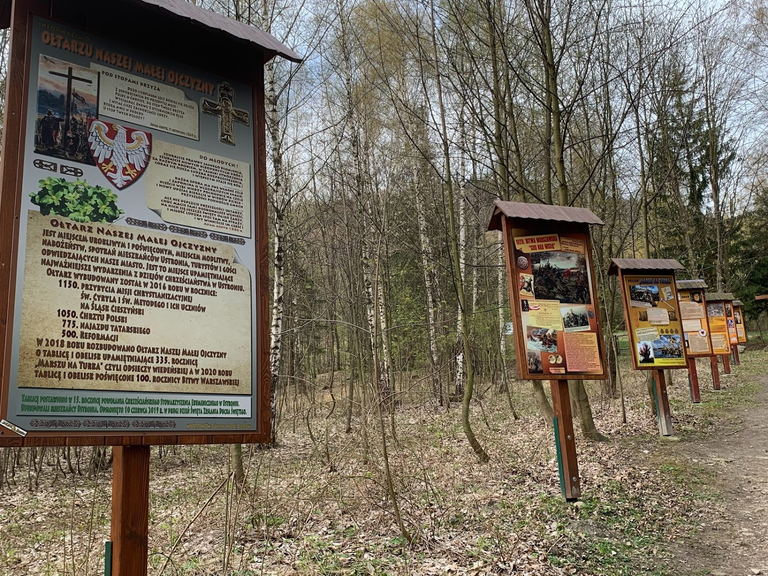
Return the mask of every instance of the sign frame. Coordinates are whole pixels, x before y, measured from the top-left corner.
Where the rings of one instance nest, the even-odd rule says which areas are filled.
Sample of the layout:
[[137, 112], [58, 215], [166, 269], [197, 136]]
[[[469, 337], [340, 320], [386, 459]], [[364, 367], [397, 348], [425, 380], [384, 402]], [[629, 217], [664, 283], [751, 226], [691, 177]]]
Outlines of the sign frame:
[[627, 270], [619, 269], [619, 281], [622, 295], [623, 307], [633, 369], [638, 370], [658, 370], [687, 368], [687, 351], [684, 343], [681, 347], [683, 354], [680, 364], [671, 364], [641, 363], [637, 353], [639, 342], [637, 341], [636, 328], [632, 328], [635, 323], [631, 313], [630, 280], [647, 277], [666, 281], [664, 285], [669, 287], [672, 292], [671, 298], [664, 300], [671, 303], [677, 315], [677, 320], [669, 320], [670, 324], [677, 323], [681, 342], [683, 337], [678, 296], [675, 278], [674, 270], [659, 270], [651, 269], [647, 270], [637, 269]]
[[[705, 294], [707, 305], [707, 315], [710, 328], [710, 334], [713, 336], [718, 335], [718, 343], [721, 337], [725, 347], [718, 347], [714, 338], [712, 338], [712, 347], [714, 356], [727, 356], [731, 354], [733, 347], [731, 332], [728, 327], [728, 317], [727, 308], [732, 308], [731, 302], [733, 298], [729, 293], [713, 292], [709, 292]], [[723, 313], [716, 313], [719, 309]], [[731, 313], [731, 319], [733, 322], [732, 311]], [[733, 331], [735, 335], [735, 327]]]
[[[89, 1], [70, 6], [50, 0], [15, 0], [11, 7], [12, 42], [10, 49], [2, 164], [0, 168], [0, 263], [0, 299], [8, 304], [0, 311], [0, 364], [3, 368], [0, 389], [0, 446], [54, 446], [87, 445], [136, 446], [189, 444], [268, 443], [271, 439], [269, 344], [269, 281], [264, 64], [278, 53], [296, 61], [295, 54], [263, 32], [264, 43], [234, 38], [236, 34], [184, 20], [185, 14], [171, 14], [172, 10], [159, 9], [162, 15], [148, 23], [147, 14], [159, 8], [148, 4], [125, 10], [125, 17], [116, 21], [88, 12], [97, 5]], [[14, 416], [9, 413], [10, 377], [14, 326], [21, 311], [14, 306], [19, 265], [20, 222], [24, 205], [22, 185], [25, 164], [32, 160], [25, 155], [27, 116], [34, 95], [28, 93], [31, 79], [32, 45], [35, 17], [80, 32], [84, 35], [107, 36], [103, 25], [109, 20], [110, 41], [129, 50], [137, 50], [219, 78], [230, 79], [248, 87], [253, 116], [249, 132], [253, 139], [253, 156], [251, 160], [251, 208], [247, 213], [253, 224], [254, 255], [251, 280], [251, 306], [255, 311], [251, 331], [253, 346], [250, 399], [255, 430], [233, 432], [237, 427], [211, 425], [200, 429], [142, 430], [131, 429], [80, 431], [68, 429], [39, 431], [22, 429], [13, 424]], [[166, 29], [166, 34], [147, 34], [140, 48], [129, 41], [140, 22], [157, 32]], [[233, 49], [247, 52], [253, 63], [250, 67], [239, 66], [224, 56]], [[196, 42], [177, 42], [184, 26], [186, 31], [195, 30]], [[179, 28], [176, 34], [167, 34], [167, 23], [175, 18]]]
[[733, 306], [733, 312], [738, 339], [738, 344], [748, 344], [748, 336], [744, 314], [743, 302], [739, 300], [735, 300], [732, 302]]
[[[675, 271], [684, 267], [674, 259], [633, 259], [613, 258], [609, 267], [608, 274], [618, 276], [629, 343], [632, 366], [636, 370], [652, 370], [653, 394], [659, 433], [663, 436], [673, 435], [671, 415], [664, 371], [668, 369], [689, 369], [690, 361], [686, 353], [686, 347], [682, 342], [683, 336]], [[679, 334], [682, 362], [678, 365], [647, 363], [642, 367], [638, 357], [639, 352], [634, 317], [630, 312], [634, 308], [638, 309], [637, 324], [641, 321], [650, 325], [669, 325], [674, 321], [679, 327], [672, 335]], [[656, 280], [645, 283], [639, 282], [641, 287], [645, 284], [649, 288], [636, 291], [638, 298], [634, 301], [648, 306], [631, 306], [630, 280], [636, 279]], [[670, 303], [666, 314], [654, 313], [655, 319], [651, 321], [651, 314], [647, 312], [645, 320], [641, 320], [639, 310], [662, 309], [652, 303], [656, 301]], [[669, 314], [672, 310], [676, 311], [676, 318], [672, 318]], [[651, 340], [650, 345], [651, 352], [654, 347]], [[655, 286], [655, 292], [649, 286]], [[657, 337], [662, 334], [657, 330]]]
[[[588, 320], [587, 310], [573, 310], [573, 306], [586, 306], [578, 303], [570, 304], [569, 329], [596, 334], [598, 358], [602, 368], [602, 374], [535, 374], [527, 378], [549, 380], [553, 407], [552, 427], [554, 432], [561, 490], [566, 501], [577, 500], [581, 495], [580, 480], [569, 392], [568, 380], [594, 379], [607, 378], [607, 367], [603, 345], [592, 255], [589, 225], [605, 224], [588, 209], [503, 201], [496, 199], [488, 230], [501, 230], [504, 249], [512, 315], [515, 326], [515, 346], [519, 376], [523, 378], [520, 367], [526, 366], [527, 336], [522, 329], [521, 291], [529, 292], [526, 296], [535, 295], [536, 273], [533, 252], [551, 254], [543, 265], [538, 257], [541, 274], [555, 280], [559, 290], [584, 299], [583, 291], [585, 279], [594, 316]], [[539, 305], [539, 320], [562, 327], [564, 341], [565, 325], [560, 298], [549, 298], [550, 304]], [[515, 244], [516, 237], [522, 247], [528, 246], [526, 261], [530, 270], [527, 277], [519, 275]], [[552, 283], [545, 283], [547, 295], [558, 295]], [[566, 237], [572, 240], [565, 242], [567, 250], [563, 253], [563, 241]], [[528, 232], [515, 235], [515, 230]], [[532, 304], [528, 310], [530, 320]], [[583, 255], [584, 263], [577, 256]], [[592, 332], [593, 321], [596, 325]]]
[[[682, 302], [690, 302], [702, 307], [703, 317], [695, 319], [704, 320], [701, 322], [702, 328], [699, 330], [704, 330], [704, 324], [706, 327], [706, 333], [703, 337], [706, 341], [708, 348], [707, 352], [692, 352], [689, 343], [689, 336], [692, 331], [685, 331], [685, 325], [683, 324], [687, 356], [690, 358], [702, 358], [712, 356], [713, 351], [706, 308], [706, 301], [705, 288], [681, 288], [678, 281], [678, 296], [681, 304], [680, 309], [680, 317], [682, 322], [688, 319], [684, 317], [682, 306]], [[698, 295], [699, 301], [695, 300]]]
[[[504, 217], [501, 222], [503, 235], [507, 275], [514, 326], [515, 348], [518, 375], [519, 379], [542, 380], [603, 380], [608, 378], [608, 372], [600, 316], [600, 309], [595, 278], [591, 237], [588, 224], [571, 222], [547, 221], [509, 217]], [[515, 247], [515, 238], [522, 238], [515, 234], [536, 235], [563, 235], [573, 238], [583, 237], [586, 270], [589, 278], [589, 321], [594, 327], [581, 333], [595, 334], [597, 358], [601, 369], [597, 372], [568, 372], [567, 367], [567, 354], [565, 359], [563, 373], [533, 372], [529, 369], [527, 354], [527, 336], [522, 317], [523, 298], [518, 280], [521, 270], [518, 263], [519, 251]], [[558, 302], [558, 309], [563, 305]], [[559, 339], [558, 344], [563, 341]]]

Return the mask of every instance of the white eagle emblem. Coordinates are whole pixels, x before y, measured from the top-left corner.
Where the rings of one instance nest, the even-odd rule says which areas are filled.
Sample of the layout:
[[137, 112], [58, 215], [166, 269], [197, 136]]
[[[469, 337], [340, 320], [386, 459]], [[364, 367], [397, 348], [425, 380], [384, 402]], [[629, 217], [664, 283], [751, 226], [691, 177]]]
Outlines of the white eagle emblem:
[[133, 183], [143, 172], [147, 165], [151, 150], [151, 136], [145, 132], [114, 124], [109, 125], [100, 120], [91, 119], [89, 123], [89, 135], [88, 140], [93, 159], [104, 174], [118, 189], [122, 189]]

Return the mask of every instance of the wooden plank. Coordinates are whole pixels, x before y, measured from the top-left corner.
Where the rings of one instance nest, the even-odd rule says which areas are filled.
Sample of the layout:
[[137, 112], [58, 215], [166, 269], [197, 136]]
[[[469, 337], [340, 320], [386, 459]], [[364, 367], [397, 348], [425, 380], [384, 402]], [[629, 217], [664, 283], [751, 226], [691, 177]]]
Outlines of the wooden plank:
[[[12, 4], [11, 25], [11, 40], [6, 83], [6, 101], [2, 139], [2, 160], [0, 167], [0, 362], [1, 369], [0, 392], [0, 416], [7, 419], [8, 397], [11, 365], [9, 361], [12, 343], [13, 304], [15, 296], [15, 273], [18, 254], [16, 247], [18, 240], [18, 213], [20, 209], [20, 190], [23, 166], [27, 105], [26, 90], [29, 83], [29, 63], [28, 50], [32, 33], [31, 13], [46, 14], [50, 9], [50, 2], [45, 0], [17, 0]], [[4, 440], [10, 435], [10, 443], [15, 442], [14, 434], [0, 427], [0, 437]]]
[[569, 394], [567, 380], [550, 380], [551, 392], [554, 412], [553, 425], [557, 450], [561, 487], [561, 491], [567, 502], [576, 500], [581, 497], [579, 472]]
[[700, 391], [696, 363], [696, 359], [689, 356], [688, 361], [689, 383], [690, 387], [691, 399], [693, 403], [700, 403], [701, 401]]
[[738, 347], [738, 343], [732, 345], [733, 358], [733, 362], [734, 366], [739, 366], [740, 364], [740, 357]]
[[149, 476], [150, 446], [127, 446], [114, 448], [111, 537], [113, 544], [113, 557], [112, 572], [113, 576], [146, 576], [148, 563]]
[[257, 424], [258, 431], [262, 433], [265, 442], [271, 442], [271, 376], [269, 358], [269, 348], [270, 344], [269, 327], [270, 310], [269, 305], [269, 246], [267, 198], [268, 194], [266, 161], [267, 157], [266, 144], [266, 130], [264, 74], [264, 61], [254, 63], [255, 73], [253, 93], [254, 119], [254, 182], [256, 241], [256, 277], [255, 286], [256, 326], [252, 329], [257, 340], [256, 363], [254, 372], [257, 376], [257, 391], [251, 393], [256, 397]]
[[526, 365], [527, 360], [525, 352], [525, 346], [520, 346], [520, 340], [518, 334], [522, 333], [522, 320], [519, 313], [520, 307], [520, 300], [514, 275], [514, 240], [512, 230], [512, 225], [507, 217], [502, 217], [502, 225], [503, 245], [505, 256], [505, 264], [507, 275], [510, 303], [511, 316], [514, 328], [515, 338], [515, 353], [518, 369], [518, 374], [521, 375], [525, 372], [522, 367]]
[[249, 443], [269, 443], [269, 427], [265, 431], [256, 433], [252, 432], [241, 434], [208, 434], [202, 435], [198, 432], [176, 432], [172, 434], [146, 434], [122, 435], [118, 433], [110, 435], [92, 435], [68, 432], [65, 437], [59, 432], [45, 432], [32, 436], [22, 437], [6, 430], [7, 434], [0, 436], [0, 447], [31, 447], [54, 446], [98, 446], [167, 445], [176, 444], [193, 445], [216, 444]]
[[727, 374], [731, 374], [730, 359], [730, 355], [728, 354], [725, 354], [721, 355], [723, 366], [723, 373], [727, 375]]
[[142, 438], [141, 445], [169, 445], [178, 444], [178, 436], [174, 435], [165, 436], [161, 435], [147, 435]]
[[43, 437], [30, 437], [23, 439], [21, 444], [25, 447], [41, 447], [45, 446], [62, 447], [67, 445], [66, 437], [45, 438]]
[[673, 434], [669, 404], [664, 372], [662, 369], [655, 369], [653, 373], [654, 385], [654, 391], [656, 403], [657, 415], [657, 420], [660, 434], [663, 436], [670, 436]]

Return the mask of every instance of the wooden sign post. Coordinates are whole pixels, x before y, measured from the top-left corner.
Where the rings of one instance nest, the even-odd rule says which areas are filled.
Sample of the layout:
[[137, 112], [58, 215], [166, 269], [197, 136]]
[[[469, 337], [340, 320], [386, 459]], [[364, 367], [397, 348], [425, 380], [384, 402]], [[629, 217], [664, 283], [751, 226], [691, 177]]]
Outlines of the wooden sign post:
[[[713, 371], [713, 379], [717, 368], [717, 356], [722, 359], [724, 374], [730, 374], [730, 356], [732, 352], [732, 348], [738, 344], [738, 340], [733, 313], [732, 302], [734, 298], [732, 293], [720, 292], [707, 292], [705, 296], [707, 304], [707, 315], [710, 328], [713, 351], [716, 360], [712, 363]], [[719, 383], [715, 389], [719, 389]]]
[[706, 284], [703, 280], [697, 279], [690, 280], [677, 280], [679, 304], [688, 362], [689, 382], [692, 401], [698, 404], [701, 400], [696, 363], [696, 357], [712, 357], [712, 347], [709, 328], [707, 319], [705, 294]]
[[710, 358], [711, 370], [713, 381], [713, 389], [717, 391], [721, 390], [720, 374], [719, 373], [718, 356], [714, 353]]
[[268, 244], [264, 80], [264, 65], [277, 54], [298, 62], [301, 58], [266, 33], [181, 1], [112, 0], [107, 11], [99, 1], [13, 0], [0, 13], [0, 24], [12, 27], [0, 177], [0, 327], [0, 446], [114, 445], [113, 506], [113, 576], [146, 575], [150, 444], [264, 443], [270, 440]]
[[568, 379], [607, 379], [607, 372], [593, 265], [589, 225], [603, 225], [602, 221], [587, 209], [497, 201], [488, 229], [502, 231], [514, 329], [519, 379], [549, 380], [554, 410], [553, 424], [562, 493], [566, 500], [577, 500], [581, 494], [580, 482], [568, 386]]
[[618, 275], [623, 298], [625, 319], [630, 347], [630, 354], [634, 370], [653, 370], [654, 395], [659, 433], [667, 437], [673, 433], [664, 370], [672, 368], [688, 368], [688, 361], [674, 271], [684, 269], [675, 259], [613, 259], [608, 271], [609, 275]]

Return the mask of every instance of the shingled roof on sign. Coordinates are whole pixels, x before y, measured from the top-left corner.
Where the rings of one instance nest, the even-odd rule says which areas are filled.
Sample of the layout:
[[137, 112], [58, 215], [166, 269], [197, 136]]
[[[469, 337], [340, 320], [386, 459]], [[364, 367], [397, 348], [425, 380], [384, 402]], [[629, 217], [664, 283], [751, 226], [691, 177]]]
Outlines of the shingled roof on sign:
[[742, 306], [743, 308], [743, 302], [740, 300], [733, 300], [732, 304], [735, 306]]
[[[184, 24], [198, 27], [202, 26], [210, 30], [222, 33], [260, 48], [269, 56], [264, 61], [271, 59], [275, 54], [295, 62], [300, 62], [304, 59], [294, 51], [284, 45], [270, 34], [254, 26], [235, 20], [198, 6], [186, 0], [122, 0], [122, 4], [133, 4], [146, 10], [162, 12]], [[81, 9], [88, 10], [89, 3], [99, 10], [105, 10], [101, 0], [81, 0], [77, 3], [73, 3], [68, 0], [53, 0], [50, 15], [53, 19], [59, 7], [66, 10]], [[10, 26], [12, 0], [0, 0], [0, 28], [6, 28]], [[116, 6], [121, 2], [110, 0], [110, 10], [114, 10], [116, 14], [120, 13]]]
[[501, 230], [501, 216], [517, 219], [526, 220], [538, 220], [601, 225], [605, 223], [587, 208], [568, 207], [544, 204], [534, 204], [496, 200], [494, 204], [494, 209], [487, 230]]
[[707, 285], [705, 281], [700, 279], [679, 280], [679, 278], [676, 282], [677, 288], [685, 290], [694, 289], [706, 289]]
[[663, 271], [682, 270], [686, 269], [676, 260], [672, 259], [654, 259], [632, 258], [615, 258], [611, 260], [608, 272], [609, 275], [618, 275], [619, 269], [623, 272], [648, 271]]
[[721, 292], [712, 292], [710, 293], [705, 293], [705, 297], [708, 302], [717, 301], [733, 301], [735, 298], [733, 293]]

